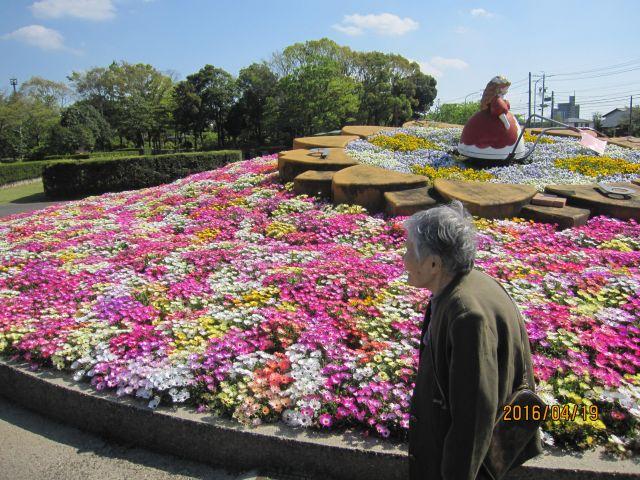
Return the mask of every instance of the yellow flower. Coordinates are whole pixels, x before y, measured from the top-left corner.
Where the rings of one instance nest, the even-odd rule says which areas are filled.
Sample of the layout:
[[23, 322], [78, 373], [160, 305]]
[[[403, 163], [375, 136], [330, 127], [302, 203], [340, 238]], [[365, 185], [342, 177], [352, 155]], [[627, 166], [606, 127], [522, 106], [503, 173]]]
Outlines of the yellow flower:
[[281, 311], [285, 311], [296, 312], [297, 310], [296, 304], [295, 304], [291, 302], [284, 301], [276, 305], [276, 309]]
[[436, 168], [428, 165], [421, 166], [417, 165], [413, 165], [411, 168], [414, 174], [426, 176], [433, 182], [437, 178], [476, 181], [487, 181], [495, 177], [491, 174], [482, 170], [468, 169], [463, 169], [456, 166]]
[[582, 155], [574, 157], [559, 159], [555, 160], [555, 167], [564, 168], [574, 172], [580, 173], [587, 176], [596, 177], [618, 174], [640, 173], [640, 164], [632, 163], [623, 159], [600, 156], [593, 156]]
[[[534, 143], [536, 140], [538, 136], [525, 131], [523, 138], [525, 142], [529, 142]], [[551, 144], [556, 143], [555, 141], [547, 137], [541, 137], [538, 143], [544, 143]]]
[[287, 234], [292, 233], [296, 231], [296, 226], [283, 222], [275, 221], [268, 225], [265, 229], [266, 235], [273, 238], [280, 238]]
[[212, 229], [207, 227], [207, 228], [195, 233], [195, 236], [202, 242], [207, 242], [212, 240], [216, 238], [220, 231], [219, 229]]
[[441, 150], [443, 149], [433, 142], [426, 139], [402, 133], [391, 136], [385, 135], [379, 135], [369, 139], [369, 142], [379, 147], [396, 151], [404, 151], [402, 152], [412, 151], [418, 149]]

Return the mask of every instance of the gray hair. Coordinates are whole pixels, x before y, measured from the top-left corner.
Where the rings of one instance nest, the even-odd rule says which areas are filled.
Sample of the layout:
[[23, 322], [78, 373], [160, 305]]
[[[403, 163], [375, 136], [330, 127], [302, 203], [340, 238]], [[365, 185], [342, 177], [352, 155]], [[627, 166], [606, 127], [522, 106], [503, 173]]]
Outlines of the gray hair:
[[441, 257], [444, 268], [453, 273], [468, 272], [474, 267], [476, 248], [476, 231], [471, 216], [465, 209], [461, 202], [455, 199], [451, 203], [415, 213], [402, 224], [414, 245], [416, 256], [421, 263], [429, 254]]

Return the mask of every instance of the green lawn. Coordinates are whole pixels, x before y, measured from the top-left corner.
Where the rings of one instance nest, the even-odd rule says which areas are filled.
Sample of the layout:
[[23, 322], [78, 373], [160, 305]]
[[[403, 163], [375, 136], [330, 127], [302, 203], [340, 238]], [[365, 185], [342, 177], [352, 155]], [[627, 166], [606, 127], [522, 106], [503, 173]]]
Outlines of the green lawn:
[[11, 203], [26, 203], [52, 201], [44, 195], [44, 187], [41, 179], [34, 182], [6, 188], [0, 188], [0, 205]]

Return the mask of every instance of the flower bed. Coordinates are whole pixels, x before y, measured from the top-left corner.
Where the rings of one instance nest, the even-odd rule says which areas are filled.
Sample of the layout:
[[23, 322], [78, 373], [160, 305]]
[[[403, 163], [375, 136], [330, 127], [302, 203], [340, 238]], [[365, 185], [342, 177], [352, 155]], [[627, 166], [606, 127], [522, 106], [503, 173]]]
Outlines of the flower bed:
[[[358, 161], [406, 173], [424, 174], [425, 169], [430, 173], [432, 169], [443, 170], [439, 174], [425, 175], [432, 179], [436, 177], [445, 178], [479, 180], [478, 173], [493, 176], [484, 180], [491, 182], [529, 184], [541, 191], [549, 184], [584, 184], [598, 181], [611, 182], [624, 182], [640, 177], [640, 151], [607, 144], [604, 157], [593, 156], [592, 151], [582, 146], [575, 137], [542, 137], [533, 154], [522, 164], [481, 169], [473, 167], [473, 160], [460, 161], [447, 152], [458, 146], [462, 128], [434, 128], [412, 127], [383, 132], [366, 140], [356, 140], [347, 145], [347, 152]], [[524, 137], [526, 147], [530, 147], [536, 137], [527, 133]], [[424, 142], [434, 144], [423, 149]], [[468, 170], [467, 174], [459, 171]]]
[[[201, 412], [230, 416], [249, 425], [280, 420], [288, 424], [328, 429], [358, 426], [375, 435], [407, 438], [408, 408], [418, 362], [419, 333], [428, 293], [408, 286], [403, 268], [404, 234], [399, 218], [384, 220], [381, 214], [370, 216], [359, 206], [338, 206], [292, 193], [292, 184], [279, 184], [275, 155], [237, 163], [156, 187], [91, 197], [29, 214], [18, 214], [0, 222], [0, 353], [73, 373], [77, 381], [88, 381], [96, 388], [146, 399], [151, 407], [170, 402], [193, 404]], [[557, 233], [551, 226], [521, 221], [476, 220], [479, 231], [478, 268], [500, 279], [518, 303], [526, 319], [540, 393], [551, 404], [597, 406], [598, 418], [549, 421], [544, 426], [544, 442], [583, 448], [600, 443], [620, 453], [637, 452], [640, 415], [640, 269], [640, 225], [597, 216], [585, 226]]]

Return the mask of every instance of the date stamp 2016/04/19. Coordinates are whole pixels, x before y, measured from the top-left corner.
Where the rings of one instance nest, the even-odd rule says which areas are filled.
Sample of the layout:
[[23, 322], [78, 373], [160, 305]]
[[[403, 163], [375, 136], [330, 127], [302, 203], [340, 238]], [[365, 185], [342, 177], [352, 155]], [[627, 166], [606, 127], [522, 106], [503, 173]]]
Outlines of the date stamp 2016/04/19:
[[552, 420], [556, 421], [561, 420], [574, 420], [581, 417], [583, 421], [595, 421], [600, 418], [597, 405], [559, 404], [557, 405], [546, 405], [542, 407], [538, 405], [531, 406], [509, 405], [505, 405], [503, 409], [505, 421], [526, 421], [530, 420], [539, 421]]

